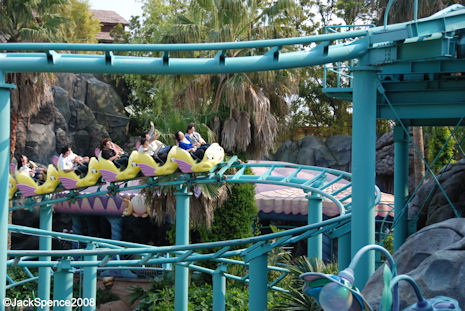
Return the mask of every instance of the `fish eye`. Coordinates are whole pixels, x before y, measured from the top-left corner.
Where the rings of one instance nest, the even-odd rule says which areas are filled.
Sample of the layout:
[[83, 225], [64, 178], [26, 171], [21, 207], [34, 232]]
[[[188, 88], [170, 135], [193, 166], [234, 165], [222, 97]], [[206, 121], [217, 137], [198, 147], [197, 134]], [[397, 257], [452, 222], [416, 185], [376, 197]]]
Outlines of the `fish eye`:
[[92, 173], [96, 174], [97, 172], [98, 171], [94, 168], [92, 168]]
[[50, 176], [50, 179], [54, 181], [56, 180], [55, 176], [51, 175], [53, 176]]
[[133, 167], [137, 167], [137, 163], [133, 161], [131, 164]]
[[214, 156], [212, 155], [207, 155], [207, 159], [212, 160], [214, 160]]

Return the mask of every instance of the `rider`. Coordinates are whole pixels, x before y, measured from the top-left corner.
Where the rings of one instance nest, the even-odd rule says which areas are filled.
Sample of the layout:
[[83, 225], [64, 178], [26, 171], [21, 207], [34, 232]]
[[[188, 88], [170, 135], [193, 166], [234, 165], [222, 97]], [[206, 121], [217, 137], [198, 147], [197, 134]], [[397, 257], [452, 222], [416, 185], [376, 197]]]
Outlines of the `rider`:
[[74, 154], [70, 147], [71, 146], [65, 146], [61, 149], [61, 153], [58, 160], [58, 168], [65, 172], [70, 172], [74, 171], [81, 176], [86, 176], [88, 169], [89, 157], [85, 156], [86, 157], [77, 156], [79, 155]]
[[176, 145], [190, 153], [193, 158], [197, 160], [201, 160], [203, 158], [205, 151], [203, 148], [199, 148], [195, 147], [189, 139], [190, 138], [186, 137], [182, 131], [178, 131], [175, 133]]
[[101, 147], [100, 145], [102, 151], [101, 156], [105, 159], [111, 161], [119, 168], [123, 167], [127, 167], [128, 161], [128, 156], [125, 154], [123, 149], [115, 144], [108, 138], [104, 138], [101, 143]]
[[195, 125], [192, 123], [191, 123], [187, 125], [187, 127], [185, 136], [188, 137], [191, 142], [193, 146], [197, 147], [201, 147], [202, 145], [206, 145], [206, 143], [205, 141], [198, 132], [195, 131]]

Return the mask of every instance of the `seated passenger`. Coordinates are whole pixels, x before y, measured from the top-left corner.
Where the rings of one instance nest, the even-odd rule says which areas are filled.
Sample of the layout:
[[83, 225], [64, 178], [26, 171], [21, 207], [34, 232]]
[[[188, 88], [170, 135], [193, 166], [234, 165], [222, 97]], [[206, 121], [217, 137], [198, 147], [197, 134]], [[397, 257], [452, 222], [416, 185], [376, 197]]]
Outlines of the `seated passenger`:
[[205, 150], [211, 145], [209, 143], [208, 145], [198, 132], [195, 131], [195, 125], [191, 122], [187, 127], [185, 136], [188, 137], [194, 147], [201, 148]]
[[18, 172], [22, 174], [26, 174], [32, 178], [37, 182], [43, 182], [45, 179], [46, 170], [43, 168], [39, 168], [33, 161], [29, 161], [26, 155], [20, 155], [17, 159], [17, 164]]
[[144, 153], [150, 156], [158, 163], [163, 163], [163, 162], [158, 156], [158, 151], [165, 145], [160, 142], [156, 140], [157, 143], [153, 142], [151, 144], [149, 140], [149, 136], [146, 132], [141, 135], [141, 144], [138, 150], [139, 153]]
[[87, 173], [88, 169], [89, 157], [82, 157], [75, 154], [73, 152], [69, 146], [64, 146], [61, 151], [57, 164], [59, 169], [65, 172], [74, 172], [82, 177], [84, 177]]
[[175, 132], [176, 145], [190, 153], [194, 160], [202, 160], [205, 150], [202, 148], [198, 148], [192, 145], [192, 144], [188, 137], [187, 137], [180, 131]]
[[154, 154], [158, 154], [161, 149], [165, 147], [167, 147], [160, 141], [156, 139], [160, 136], [160, 133], [155, 130], [154, 123], [150, 120], [151, 127], [150, 131], [148, 133], [144, 131], [141, 135], [141, 145], [138, 150], [138, 151], [142, 153], [146, 153], [152, 156]]
[[100, 147], [101, 149], [101, 154], [102, 158], [111, 161], [119, 168], [127, 167], [128, 162], [128, 158], [129, 158], [127, 154], [124, 154], [124, 150], [117, 145], [111, 142], [112, 141], [108, 138], [104, 138], [102, 142]]

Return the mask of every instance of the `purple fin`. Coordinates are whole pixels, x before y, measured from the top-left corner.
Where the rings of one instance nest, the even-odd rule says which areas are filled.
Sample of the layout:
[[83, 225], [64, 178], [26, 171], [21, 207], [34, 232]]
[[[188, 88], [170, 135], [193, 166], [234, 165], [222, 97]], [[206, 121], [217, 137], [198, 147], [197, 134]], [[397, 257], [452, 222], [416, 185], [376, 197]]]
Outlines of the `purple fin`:
[[25, 197], [33, 196], [36, 195], [35, 190], [36, 188], [33, 187], [28, 185], [22, 184], [17, 184], [17, 188], [20, 190], [21, 194]]
[[64, 188], [70, 190], [68, 189], [73, 189], [77, 188], [76, 186], [77, 180], [71, 178], [65, 177], [58, 177], [62, 184]]
[[155, 170], [156, 169], [151, 166], [143, 163], [138, 163], [138, 164], [141, 169], [142, 173], [146, 176], [155, 176], [156, 174], [154, 172]]
[[99, 169], [100, 172], [105, 181], [110, 182], [116, 181], [116, 175], [118, 174], [105, 169]]
[[192, 169], [191, 171], [192, 165], [182, 160], [175, 159], [175, 160], [178, 164], [178, 166], [183, 173], [192, 173]]

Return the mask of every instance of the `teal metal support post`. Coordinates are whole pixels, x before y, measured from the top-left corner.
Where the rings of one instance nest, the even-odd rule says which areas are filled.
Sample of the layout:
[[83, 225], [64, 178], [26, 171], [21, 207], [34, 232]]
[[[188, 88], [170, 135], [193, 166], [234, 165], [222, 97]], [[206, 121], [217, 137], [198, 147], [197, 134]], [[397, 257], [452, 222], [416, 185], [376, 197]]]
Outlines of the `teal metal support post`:
[[404, 208], [408, 198], [409, 153], [409, 147], [408, 138], [401, 125], [397, 124], [394, 128], [394, 144], [395, 148], [394, 163], [394, 240], [394, 250], [398, 250], [408, 236], [408, 214], [406, 209]]
[[54, 306], [53, 311], [72, 311], [73, 285], [73, 272], [71, 271], [70, 260], [64, 260], [59, 263], [57, 270], [54, 275], [54, 287], [53, 294]]
[[213, 286], [213, 311], [225, 311], [226, 291], [226, 278], [224, 274], [228, 266], [220, 264], [214, 272], [212, 276]]
[[[322, 199], [317, 193], [312, 193], [312, 195], [307, 197], [308, 201], [308, 224], [316, 224], [322, 222]], [[313, 237], [307, 239], [307, 254], [309, 261], [312, 258], [319, 260], [322, 260], [322, 234], [318, 234]]]
[[[181, 185], [175, 193], [176, 197], [176, 245], [189, 245], [189, 202], [191, 193], [187, 191], [187, 185]], [[175, 311], [188, 311], [188, 291], [189, 283], [188, 281], [189, 269], [182, 265], [177, 264], [175, 268]]]
[[341, 271], [348, 267], [350, 263], [351, 259], [351, 236], [350, 232], [348, 232], [338, 237], [338, 270]]
[[[83, 294], [83, 299], [88, 299], [88, 301], [82, 300], [85, 301], [85, 305], [83, 307], [82, 311], [92, 311], [96, 310], [96, 304], [97, 282], [97, 269], [96, 265], [91, 267], [84, 267], [84, 276], [83, 281], [84, 279]], [[97, 255], [91, 255], [89, 256], [84, 256], [84, 261], [97, 261]], [[87, 244], [87, 250], [94, 250], [96, 246], [92, 243]]]
[[[38, 297], [42, 300], [46, 301], [50, 300], [51, 268], [49, 267], [39, 267]], [[40, 229], [50, 231], [52, 231], [52, 205], [48, 204], [40, 207]], [[52, 240], [50, 236], [39, 236], [39, 249], [42, 251], [48, 251], [52, 250]], [[46, 262], [51, 260], [51, 256], [43, 256], [39, 258], [39, 261], [46, 261]], [[50, 309], [48, 305], [43, 307], [39, 307], [39, 310], [47, 311]], [[44, 199], [47, 200], [48, 196]]]
[[0, 71], [0, 116], [1, 120], [0, 125], [0, 303], [3, 302], [6, 294], [7, 257], [8, 245], [8, 211], [9, 185], [8, 174], [9, 170], [10, 134], [10, 89], [15, 87], [13, 85], [7, 84], [6, 85], [4, 72]]
[[267, 272], [268, 274], [267, 265], [268, 253], [264, 253], [258, 255], [250, 260], [249, 267], [249, 311], [262, 311], [267, 310], [267, 279], [268, 281]]
[[[375, 211], [374, 213], [375, 169], [376, 122], [377, 72], [376, 67], [368, 66], [363, 66], [363, 59], [360, 59], [359, 66], [354, 68], [353, 105], [352, 140], [352, 192], [351, 253], [353, 257], [358, 250], [367, 245], [374, 244], [375, 240]], [[356, 286], [362, 289], [374, 270], [375, 263], [373, 251], [362, 259], [363, 262], [358, 266], [355, 272], [356, 278]]]

